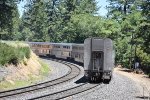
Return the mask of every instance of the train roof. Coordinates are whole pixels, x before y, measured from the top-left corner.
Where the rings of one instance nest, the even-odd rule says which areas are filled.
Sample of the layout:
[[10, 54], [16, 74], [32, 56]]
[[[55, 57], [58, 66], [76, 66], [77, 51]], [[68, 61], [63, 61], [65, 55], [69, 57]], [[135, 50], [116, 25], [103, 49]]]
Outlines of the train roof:
[[27, 42], [30, 44], [42, 44], [40, 45], [44, 44], [48, 44], [57, 45], [70, 45], [70, 46], [76, 43], [58, 43], [46, 42]]
[[85, 44], [81, 44], [71, 43], [59, 43], [47, 42], [28, 42], [26, 43], [33, 44], [38, 44], [43, 45], [41, 44], [54, 45], [61, 45], [74, 46], [83, 46]]
[[51, 44], [58, 45], [70, 45], [70, 46], [74, 44], [75, 43], [53, 43]]
[[73, 46], [84, 46], [84, 44], [73, 44]]
[[30, 44], [30, 43], [33, 44], [53, 44], [50, 42], [26, 42]]

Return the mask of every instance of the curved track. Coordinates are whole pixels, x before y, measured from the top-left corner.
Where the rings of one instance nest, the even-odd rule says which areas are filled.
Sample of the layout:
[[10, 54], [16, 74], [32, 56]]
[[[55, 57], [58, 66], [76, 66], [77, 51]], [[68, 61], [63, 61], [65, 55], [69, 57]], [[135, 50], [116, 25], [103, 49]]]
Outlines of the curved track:
[[96, 87], [100, 85], [101, 84], [94, 84], [84, 83], [86, 84], [82, 84], [78, 86], [73, 87], [68, 89], [53, 93], [49, 94], [47, 94], [37, 97], [29, 99], [30, 100], [34, 100], [32, 99], [36, 100], [34, 99], [45, 100], [57, 100], [69, 97], [83, 92], [87, 91]]
[[45, 82], [34, 85], [29, 86], [15, 89], [11, 90], [5, 91], [0, 92], [0, 99], [7, 99], [7, 97], [10, 98], [11, 96], [15, 96], [23, 94], [29, 94], [30, 92], [34, 92], [39, 91], [46, 88], [56, 85], [66, 82], [71, 80], [79, 75], [80, 75], [81, 70], [75, 65], [64, 61], [58, 60], [53, 60], [59, 62], [66, 65], [70, 68], [70, 71], [65, 75], [61, 77], [60, 78]]

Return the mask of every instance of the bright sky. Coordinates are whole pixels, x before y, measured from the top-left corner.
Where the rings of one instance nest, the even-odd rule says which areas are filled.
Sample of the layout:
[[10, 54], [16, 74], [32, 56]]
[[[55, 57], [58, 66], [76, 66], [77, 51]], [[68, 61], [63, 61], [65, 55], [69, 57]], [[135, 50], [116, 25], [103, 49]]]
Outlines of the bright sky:
[[[98, 15], [105, 16], [107, 14], [106, 5], [107, 5], [109, 4], [105, 1], [107, 0], [95, 0], [98, 2], [97, 6], [100, 7], [101, 7], [98, 12]], [[20, 2], [22, 3], [18, 4], [18, 7], [20, 15], [21, 16], [22, 16], [24, 9], [25, 8], [23, 8], [26, 2], [26, 0], [23, 1], [25, 2]]]
[[99, 15], [104, 16], [107, 14], [106, 5], [110, 4], [107, 2], [105, 1], [107, 0], [95, 0], [98, 2], [97, 6], [100, 7], [100, 8], [98, 12]]

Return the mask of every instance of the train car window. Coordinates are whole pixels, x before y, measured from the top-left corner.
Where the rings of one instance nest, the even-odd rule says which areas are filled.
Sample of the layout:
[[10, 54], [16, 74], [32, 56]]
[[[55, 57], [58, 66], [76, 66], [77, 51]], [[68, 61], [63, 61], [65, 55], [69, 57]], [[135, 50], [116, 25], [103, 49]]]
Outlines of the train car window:
[[38, 45], [38, 47], [41, 47], [41, 45]]
[[77, 47], [73, 47], [74, 51], [76, 48]]
[[69, 51], [69, 55], [70, 57], [70, 53]]
[[79, 47], [79, 50], [81, 50], [81, 47]]
[[101, 58], [101, 53], [99, 52], [93, 52], [93, 58]]
[[78, 50], [78, 47], [76, 47], [76, 50]]
[[77, 56], [79, 55], [75, 54], [75, 58], [79, 57]]
[[54, 48], [60, 48], [60, 46], [54, 46]]
[[49, 53], [49, 50], [47, 50], [47, 53]]

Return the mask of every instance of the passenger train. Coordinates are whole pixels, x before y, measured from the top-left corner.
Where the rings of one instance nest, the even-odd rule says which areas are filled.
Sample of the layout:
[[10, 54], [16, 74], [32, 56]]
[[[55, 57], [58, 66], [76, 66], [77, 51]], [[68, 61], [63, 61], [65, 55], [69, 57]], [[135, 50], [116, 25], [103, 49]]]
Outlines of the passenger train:
[[87, 38], [86, 40], [85, 38], [84, 44], [66, 43], [59, 43], [41, 42], [28, 42], [33, 52], [39, 56], [49, 56], [66, 59], [70, 59], [74, 60], [78, 62], [84, 63], [85, 76], [88, 80], [92, 80], [103, 79], [104, 81], [109, 83], [111, 79], [114, 63], [113, 45], [112, 40], [107, 38], [103, 39], [99, 38]]

